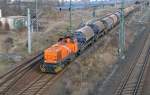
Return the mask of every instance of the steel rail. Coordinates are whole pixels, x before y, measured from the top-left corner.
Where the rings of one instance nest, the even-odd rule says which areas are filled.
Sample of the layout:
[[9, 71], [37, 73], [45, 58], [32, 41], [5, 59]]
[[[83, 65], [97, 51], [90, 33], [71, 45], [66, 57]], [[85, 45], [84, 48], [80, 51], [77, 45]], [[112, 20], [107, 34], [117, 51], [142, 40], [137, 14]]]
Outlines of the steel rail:
[[[134, 69], [138, 61], [139, 60], [134, 60], [133, 64], [129, 67], [129, 71], [128, 72], [125, 76], [126, 76], [123, 80], [123, 82], [121, 82], [121, 88], [119, 85], [119, 90], [117, 90], [116, 95], [122, 95], [122, 93], [123, 93], [126, 86], [129, 80], [130, 76], [131, 76]], [[142, 50], [141, 48], [138, 52], [137, 57], [136, 55], [134, 59], [138, 59], [142, 53], [143, 48]], [[146, 39], [147, 41], [146, 37], [144, 40], [144, 44], [146, 44]], [[144, 48], [144, 45], [141, 47]]]

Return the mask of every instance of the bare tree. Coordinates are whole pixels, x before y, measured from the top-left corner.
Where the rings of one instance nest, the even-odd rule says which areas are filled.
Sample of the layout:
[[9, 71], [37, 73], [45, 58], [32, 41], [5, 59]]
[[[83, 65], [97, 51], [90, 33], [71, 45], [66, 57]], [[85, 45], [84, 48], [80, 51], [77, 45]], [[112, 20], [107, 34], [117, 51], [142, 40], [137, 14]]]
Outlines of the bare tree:
[[8, 6], [7, 3], [8, 0], [0, 0], [0, 9], [2, 9], [2, 13], [4, 17], [7, 13]]

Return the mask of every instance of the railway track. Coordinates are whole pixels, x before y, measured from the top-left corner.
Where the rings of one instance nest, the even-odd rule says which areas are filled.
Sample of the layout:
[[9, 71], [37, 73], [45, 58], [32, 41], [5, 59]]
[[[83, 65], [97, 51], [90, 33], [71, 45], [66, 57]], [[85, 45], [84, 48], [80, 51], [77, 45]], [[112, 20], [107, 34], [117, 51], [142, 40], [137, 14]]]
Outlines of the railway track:
[[149, 42], [150, 44], [149, 38], [150, 40], [150, 35], [148, 39], [145, 43], [145, 45], [143, 45], [143, 49], [139, 51], [138, 55], [136, 57], [136, 61], [135, 59], [133, 63], [130, 67], [128, 72], [126, 72], [128, 73], [123, 75], [126, 77], [124, 77], [115, 93], [115, 95], [141, 95], [142, 91], [143, 83], [147, 70], [149, 63], [148, 65], [150, 54], [150, 46]]
[[58, 74], [44, 74], [44, 73], [38, 76], [38, 78], [32, 82], [18, 93], [15, 95], [42, 95], [43, 91], [44, 89], [45, 91], [45, 88], [50, 86], [54, 83], [56, 83], [54, 82], [58, 80], [57, 79], [61, 76], [62, 76], [69, 66], [71, 66], [71, 64], [69, 64], [65, 69]]
[[[34, 79], [29, 83], [26, 85], [22, 85], [25, 87], [21, 88], [20, 88], [16, 91], [13, 92], [14, 88], [12, 87], [18, 88], [17, 86], [20, 84], [20, 81], [24, 81], [27, 77], [28, 79], [29, 74], [30, 74], [31, 77], [34, 73], [30, 73], [34, 71], [36, 72], [38, 72], [34, 70], [36, 69], [34, 68], [39, 67], [39, 63], [43, 55], [41, 54], [39, 54], [39, 55], [31, 59], [31, 60], [20, 65], [14, 69], [10, 71], [4, 75], [0, 77], [0, 95], [42, 95], [40, 94], [44, 92], [43, 91], [46, 87], [52, 85], [62, 74], [63, 76], [63, 74], [70, 65], [70, 63], [63, 71], [56, 75], [57, 74], [51, 74], [39, 73], [35, 78], [37, 79]], [[28, 76], [26, 76], [27, 74]]]
[[144, 82], [146, 75], [149, 65], [149, 63], [150, 59], [149, 61], [150, 55], [150, 47], [148, 51], [144, 62], [140, 73], [138, 79], [137, 83], [134, 90], [133, 95], [139, 95], [140, 94], [141, 95], [143, 92], [142, 93], [143, 83]]
[[20, 91], [17, 95], [36, 95], [36, 93], [46, 85], [55, 75], [50, 75], [48, 74], [46, 75], [43, 74], [39, 76], [36, 80], [32, 82], [26, 87]]
[[8, 72], [2, 76], [0, 78], [0, 94], [4, 95], [11, 87], [12, 86], [22, 77], [26, 74], [24, 73], [26, 73], [31, 70], [33, 70], [31, 69], [37, 65], [36, 63], [40, 61], [42, 57], [42, 53], [41, 53], [36, 56], [32, 58], [28, 61], [20, 65]]

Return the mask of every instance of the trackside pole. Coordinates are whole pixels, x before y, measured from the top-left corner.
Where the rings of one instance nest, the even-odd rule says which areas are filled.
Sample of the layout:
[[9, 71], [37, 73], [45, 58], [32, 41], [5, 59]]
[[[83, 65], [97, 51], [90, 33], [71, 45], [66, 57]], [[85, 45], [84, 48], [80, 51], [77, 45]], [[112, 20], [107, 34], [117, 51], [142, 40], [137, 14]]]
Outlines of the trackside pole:
[[30, 9], [28, 7], [27, 12], [27, 14], [28, 18], [27, 16], [28, 21], [27, 19], [28, 32], [28, 52], [30, 55], [31, 51], [31, 43], [32, 45], [31, 36], [31, 18]]
[[38, 18], [38, 0], [35, 0], [35, 5], [36, 9], [35, 7], [36, 11], [36, 32], [40, 31], [39, 30], [39, 26], [38, 21], [39, 23]]
[[119, 55], [120, 59], [125, 59], [125, 54], [124, 56], [125, 50], [125, 21], [124, 17], [125, 19], [124, 12], [124, 0], [122, 0], [121, 3], [121, 16], [120, 25], [119, 38]]
[[72, 0], [70, 0], [69, 13], [70, 11], [70, 34], [72, 34]]

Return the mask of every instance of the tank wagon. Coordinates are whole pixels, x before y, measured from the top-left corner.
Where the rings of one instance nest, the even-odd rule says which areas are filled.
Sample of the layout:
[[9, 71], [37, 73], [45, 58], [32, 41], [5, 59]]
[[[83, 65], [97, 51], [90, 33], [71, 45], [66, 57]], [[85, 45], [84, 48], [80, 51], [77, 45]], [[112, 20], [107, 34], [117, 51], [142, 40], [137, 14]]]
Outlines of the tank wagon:
[[[73, 35], [62, 38], [60, 38], [58, 42], [50, 47], [46, 49], [45, 48], [44, 55], [43, 59], [40, 65], [40, 68], [42, 72], [58, 73], [59, 72], [71, 61], [76, 57], [80, 55], [84, 50], [95, 42], [99, 38], [104, 35], [110, 30], [118, 24], [120, 20], [121, 13], [118, 9], [115, 13], [107, 15], [106, 17], [99, 19], [90, 21], [90, 24], [89, 22], [85, 24], [86, 25], [82, 27], [74, 32]], [[130, 13], [136, 9], [136, 7], [132, 6], [124, 9], [125, 13], [125, 17], [126, 16]]]
[[133, 11], [136, 7], [135, 6], [131, 6], [124, 9], [124, 15], [126, 16], [130, 15], [128, 14]]

